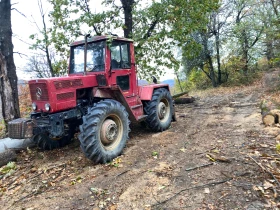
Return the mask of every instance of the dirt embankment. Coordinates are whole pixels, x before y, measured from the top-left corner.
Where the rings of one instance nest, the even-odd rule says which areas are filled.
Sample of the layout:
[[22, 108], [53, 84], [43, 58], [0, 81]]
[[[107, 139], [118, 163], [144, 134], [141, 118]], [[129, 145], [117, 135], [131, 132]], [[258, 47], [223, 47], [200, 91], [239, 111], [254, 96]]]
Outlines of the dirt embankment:
[[177, 122], [173, 123], [170, 129], [161, 133], [153, 133], [138, 126], [133, 126], [129, 141], [123, 155], [110, 164], [104, 165], [94, 165], [84, 157], [79, 148], [77, 140], [67, 147], [59, 150], [44, 152], [34, 149], [21, 152], [18, 156], [17, 168], [12, 175], [0, 180], [1, 201], [2, 209], [119, 209], [123, 210], [134, 209], [246, 209], [276, 209], [280, 207], [279, 191], [277, 169], [279, 173], [279, 155], [275, 149], [275, 137], [279, 131], [277, 127], [265, 129], [261, 122], [261, 115], [258, 105], [265, 92], [264, 83], [259, 83], [252, 86], [232, 89], [222, 88], [214, 91], [202, 92], [193, 104], [176, 105]]

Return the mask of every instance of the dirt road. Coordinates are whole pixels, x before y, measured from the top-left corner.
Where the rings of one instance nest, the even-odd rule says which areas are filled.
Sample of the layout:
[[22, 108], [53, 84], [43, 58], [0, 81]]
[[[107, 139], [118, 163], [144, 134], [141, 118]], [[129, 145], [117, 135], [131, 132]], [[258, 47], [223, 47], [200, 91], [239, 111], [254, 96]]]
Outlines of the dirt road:
[[[280, 157], [275, 150], [275, 133], [279, 132], [278, 127], [269, 133], [261, 123], [261, 115], [258, 106], [261, 97], [265, 93], [261, 83], [253, 86], [233, 89], [222, 88], [195, 96], [197, 100], [193, 104], [176, 105], [178, 121], [173, 123], [170, 129], [161, 133], [153, 133], [136, 125], [132, 126], [132, 130], [129, 141], [123, 155], [116, 159], [113, 163], [105, 165], [94, 165], [84, 157], [79, 148], [77, 140], [67, 147], [59, 150], [44, 152], [34, 149], [21, 152], [18, 156], [17, 168], [14, 174], [0, 180], [1, 201], [2, 209], [119, 209], [123, 210], [136, 209], [276, 209], [279, 204], [279, 186], [277, 191], [277, 181], [267, 172], [263, 171], [258, 164], [266, 158], [270, 157], [265, 163], [270, 163], [271, 159]], [[279, 167], [279, 160], [271, 163], [271, 167]]]

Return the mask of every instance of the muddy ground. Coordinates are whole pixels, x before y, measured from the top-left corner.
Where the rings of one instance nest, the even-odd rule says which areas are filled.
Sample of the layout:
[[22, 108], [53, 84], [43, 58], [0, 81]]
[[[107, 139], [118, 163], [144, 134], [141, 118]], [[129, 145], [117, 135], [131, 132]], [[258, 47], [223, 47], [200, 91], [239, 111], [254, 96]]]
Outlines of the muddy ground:
[[261, 121], [261, 116], [259, 105], [262, 98], [268, 97], [270, 93], [266, 87], [273, 77], [271, 73], [260, 82], [248, 87], [230, 88], [223, 88], [192, 94], [197, 100], [192, 104], [176, 105], [177, 122], [172, 123], [170, 129], [161, 133], [153, 133], [148, 130], [136, 125], [132, 126], [129, 140], [123, 154], [112, 163], [105, 165], [95, 165], [84, 157], [77, 140], [65, 148], [57, 150], [43, 152], [34, 148], [19, 153], [15, 171], [9, 176], [5, 176], [0, 179], [0, 197], [1, 209], [107, 209], [111, 210], [148, 209], [270, 209], [278, 209], [280, 205], [280, 189], [278, 172], [280, 156], [275, 149], [276, 141], [275, 137], [280, 133], [278, 127], [265, 128]]

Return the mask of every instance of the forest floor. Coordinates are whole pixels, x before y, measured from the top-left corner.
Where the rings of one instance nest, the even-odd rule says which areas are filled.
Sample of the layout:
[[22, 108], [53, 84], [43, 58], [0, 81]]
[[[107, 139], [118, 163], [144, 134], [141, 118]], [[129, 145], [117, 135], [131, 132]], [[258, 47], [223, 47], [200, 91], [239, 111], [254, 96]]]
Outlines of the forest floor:
[[19, 152], [17, 161], [9, 175], [1, 176], [0, 181], [0, 193], [1, 209], [107, 209], [112, 210], [149, 209], [280, 209], [280, 182], [279, 170], [280, 156], [275, 147], [277, 141], [275, 137], [280, 133], [280, 127], [264, 127], [259, 107], [262, 99], [280, 98], [277, 88], [279, 84], [279, 72], [274, 71], [265, 74], [262, 80], [250, 86], [231, 88], [223, 88], [193, 93], [196, 101], [190, 104], [176, 105], [177, 122], [173, 122], [169, 130], [159, 133], [153, 133], [136, 125], [131, 126], [130, 138], [122, 155], [109, 164], [103, 165], [95, 165], [85, 158], [79, 147], [78, 139], [65, 148], [44, 152], [35, 148]]

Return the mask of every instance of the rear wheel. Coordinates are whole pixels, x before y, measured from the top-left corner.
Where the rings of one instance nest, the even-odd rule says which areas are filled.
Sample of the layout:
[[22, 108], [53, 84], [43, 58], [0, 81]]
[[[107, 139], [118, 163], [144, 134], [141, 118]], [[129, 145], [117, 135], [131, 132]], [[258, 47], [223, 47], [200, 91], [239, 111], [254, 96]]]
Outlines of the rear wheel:
[[146, 115], [148, 115], [146, 121], [147, 124], [151, 130], [156, 131], [163, 131], [167, 129], [170, 126], [172, 118], [173, 110], [174, 109], [173, 104], [172, 98], [169, 91], [167, 89], [163, 88], [159, 88], [154, 91], [151, 101], [147, 102], [144, 109]]
[[53, 139], [49, 137], [48, 133], [45, 132], [45, 133], [38, 134], [33, 137], [33, 140], [40, 149], [45, 150], [52, 150], [54, 149], [63, 147], [69, 144], [75, 133], [75, 126], [69, 126], [67, 130], [66, 131], [66, 135], [58, 139]]
[[130, 129], [129, 128], [129, 123], [128, 114], [125, 109], [123, 105], [116, 101], [107, 99], [98, 103], [93, 107], [89, 107], [88, 114], [83, 117], [83, 123], [80, 127], [80, 132], [79, 139], [81, 143], [81, 148], [87, 158], [97, 163], [105, 163], [110, 161], [119, 155], [120, 155], [127, 142]]

